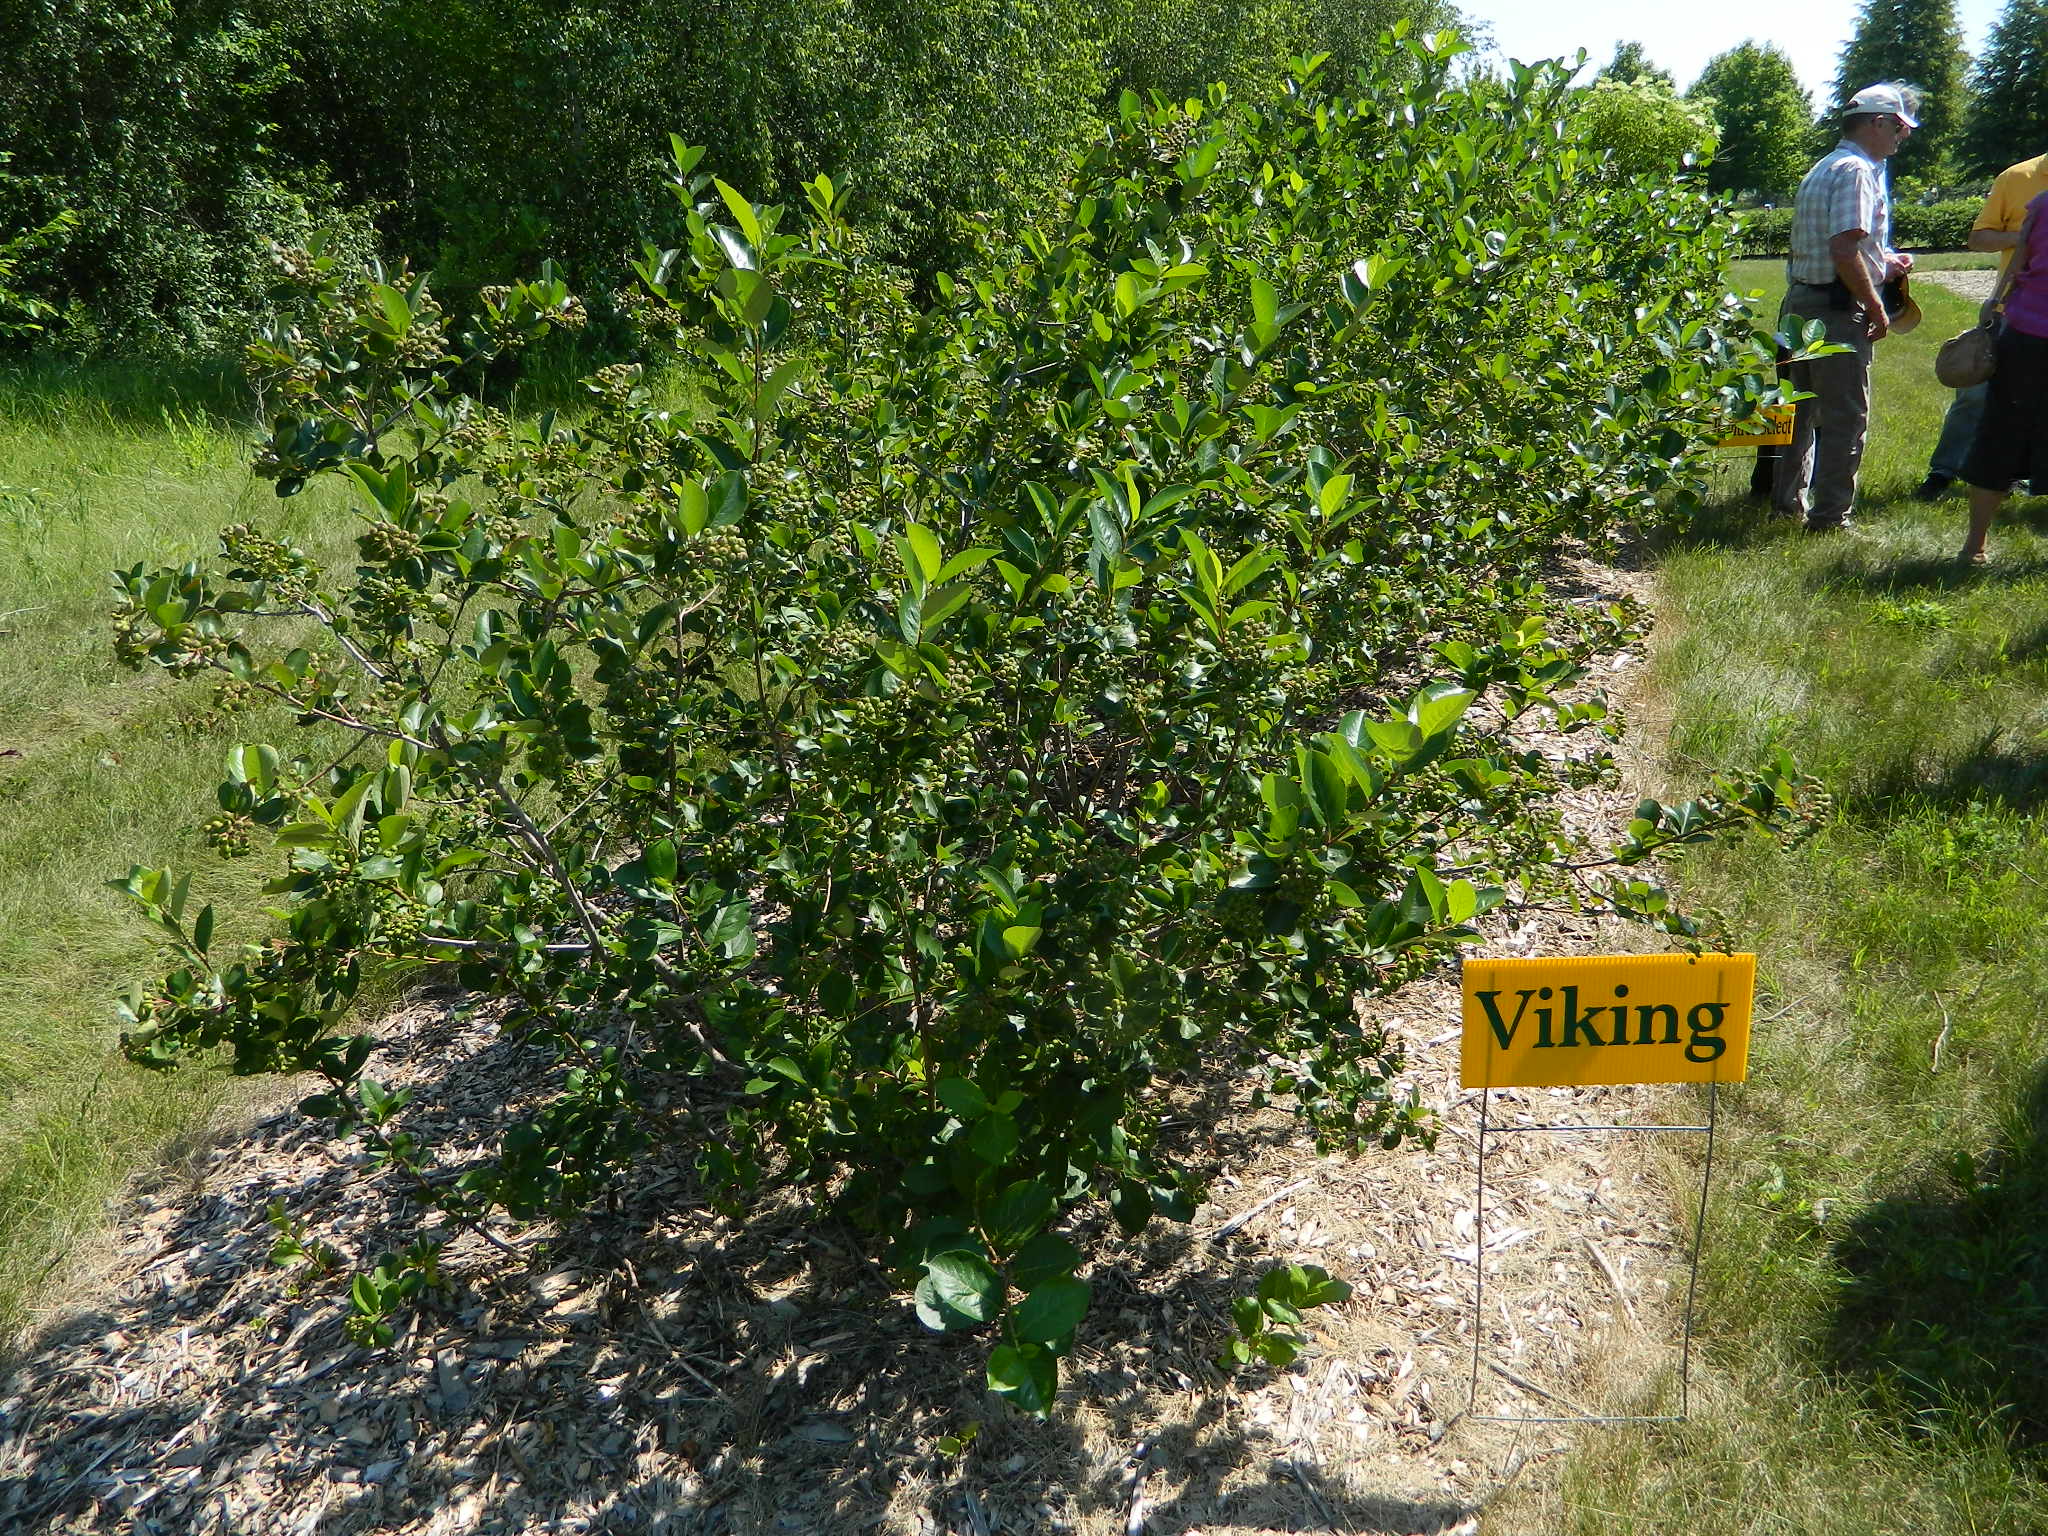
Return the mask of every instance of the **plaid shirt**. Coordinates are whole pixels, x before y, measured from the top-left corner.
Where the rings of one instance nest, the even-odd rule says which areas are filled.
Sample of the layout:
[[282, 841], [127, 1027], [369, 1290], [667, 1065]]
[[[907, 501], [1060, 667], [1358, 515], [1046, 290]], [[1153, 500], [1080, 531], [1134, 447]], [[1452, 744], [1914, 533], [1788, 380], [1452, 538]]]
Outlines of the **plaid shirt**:
[[1851, 141], [1844, 140], [1808, 172], [1797, 190], [1787, 272], [1791, 281], [1824, 287], [1838, 276], [1828, 248], [1832, 236], [1857, 228], [1866, 232], [1856, 250], [1875, 288], [1885, 280], [1893, 254], [1889, 245], [1890, 219], [1887, 180], [1880, 163]]

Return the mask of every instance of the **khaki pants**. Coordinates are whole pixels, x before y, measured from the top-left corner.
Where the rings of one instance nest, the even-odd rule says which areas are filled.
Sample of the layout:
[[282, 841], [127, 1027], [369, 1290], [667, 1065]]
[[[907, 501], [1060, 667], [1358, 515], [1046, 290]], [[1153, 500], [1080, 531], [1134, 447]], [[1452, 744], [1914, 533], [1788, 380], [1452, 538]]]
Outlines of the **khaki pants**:
[[1810, 528], [1839, 525], [1851, 516], [1869, 420], [1872, 347], [1861, 311], [1828, 307], [1826, 291], [1802, 284], [1792, 284], [1780, 312], [1780, 330], [1797, 331], [1806, 321], [1817, 319], [1824, 323], [1826, 340], [1849, 349], [1829, 356], [1791, 364], [1787, 370], [1790, 383], [1810, 396], [1796, 404], [1793, 439], [1777, 469], [1772, 500], [1779, 515], [1803, 519]]

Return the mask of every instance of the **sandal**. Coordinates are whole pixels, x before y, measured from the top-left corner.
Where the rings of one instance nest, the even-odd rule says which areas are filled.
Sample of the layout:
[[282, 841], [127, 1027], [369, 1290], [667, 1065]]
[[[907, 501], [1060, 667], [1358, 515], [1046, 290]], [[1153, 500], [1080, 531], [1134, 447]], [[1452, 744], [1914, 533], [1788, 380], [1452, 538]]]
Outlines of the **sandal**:
[[1959, 553], [1957, 558], [1960, 564], [1972, 567], [1983, 567], [1989, 564], [1988, 553], [1984, 549], [1971, 550], [1965, 549]]

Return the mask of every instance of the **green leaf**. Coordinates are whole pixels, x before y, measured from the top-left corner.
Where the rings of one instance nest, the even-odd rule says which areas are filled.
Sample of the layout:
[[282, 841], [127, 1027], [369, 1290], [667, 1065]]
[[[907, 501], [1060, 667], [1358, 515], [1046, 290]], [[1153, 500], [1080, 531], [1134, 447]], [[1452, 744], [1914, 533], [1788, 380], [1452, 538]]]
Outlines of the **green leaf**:
[[1365, 720], [1364, 728], [1374, 744], [1397, 762], [1403, 762], [1412, 757], [1420, 750], [1425, 739], [1424, 734], [1417, 725], [1407, 720]]
[[1312, 1283], [1299, 1301], [1302, 1306], [1311, 1307], [1335, 1304], [1349, 1300], [1353, 1293], [1353, 1287], [1347, 1282], [1330, 1276], [1316, 1266], [1308, 1266]]
[[997, 550], [987, 547], [974, 547], [960, 552], [947, 560], [931, 579], [936, 584], [942, 584], [975, 570], [996, 556]]
[[714, 483], [709, 494], [709, 525], [713, 527], [733, 526], [743, 520], [749, 501], [749, 489], [745, 475], [737, 470], [726, 470]]
[[275, 747], [259, 744], [244, 744], [233, 749], [229, 756], [230, 776], [236, 783], [247, 783], [258, 796], [268, 796], [275, 785], [279, 756]]
[[1239, 559], [1224, 577], [1219, 588], [1219, 597], [1230, 598], [1281, 559], [1280, 551], [1272, 547], [1250, 553]]
[[694, 536], [702, 533], [708, 527], [711, 513], [709, 500], [702, 486], [693, 479], [674, 483], [671, 488], [677, 498], [679, 519], [686, 533]]
[[993, 1166], [1000, 1166], [1010, 1161], [1020, 1146], [1020, 1131], [1012, 1116], [991, 1113], [977, 1123], [969, 1136], [969, 1147], [979, 1159]]
[[1305, 748], [1297, 748], [1297, 762], [1303, 794], [1312, 816], [1321, 825], [1334, 828], [1345, 819], [1347, 804], [1347, 777], [1335, 759], [1327, 753]]
[[1227, 142], [1226, 137], [1220, 134], [1206, 140], [1189, 151], [1182, 162], [1178, 172], [1184, 181], [1200, 180], [1210, 175], [1219, 161]]
[[409, 328], [413, 319], [413, 311], [404, 294], [394, 287], [386, 284], [374, 284], [371, 291], [384, 316], [394, 331], [403, 332]]
[[922, 638], [931, 634], [949, 617], [967, 603], [972, 596], [972, 588], [962, 581], [943, 586], [934, 586], [918, 606], [917, 637]]
[[1039, 1416], [1048, 1414], [1056, 1399], [1058, 1376], [1056, 1357], [1041, 1345], [1028, 1342], [1017, 1346], [1001, 1345], [991, 1352], [987, 1373], [988, 1387], [1027, 1413]]
[[[918, 572], [926, 583], [935, 582], [945, 563], [941, 546], [937, 538], [929, 528], [920, 524], [911, 524], [905, 531], [904, 538]], [[906, 569], [911, 564], [906, 559]]]
[[762, 226], [752, 205], [737, 191], [722, 180], [714, 178], [714, 186], [751, 246], [758, 252], [764, 244]]
[[705, 146], [689, 146], [678, 134], [671, 133], [669, 137], [676, 173], [679, 178], [686, 178], [702, 158], [706, 151]]
[[1040, 1343], [1052, 1344], [1070, 1335], [1088, 1311], [1092, 1292], [1086, 1282], [1070, 1277], [1059, 1277], [1045, 1281], [1031, 1291], [1014, 1311], [1014, 1331], [1019, 1338]]
[[1267, 327], [1274, 325], [1279, 312], [1279, 299], [1277, 291], [1269, 281], [1259, 277], [1253, 277], [1250, 284], [1250, 289], [1254, 318], [1258, 326]]
[[1180, 532], [1190, 569], [1211, 609], [1215, 608], [1220, 583], [1222, 578], [1220, 561], [1195, 531], [1188, 527], [1183, 527]]
[[751, 912], [749, 904], [742, 899], [727, 904], [719, 909], [704, 934], [705, 943], [724, 951], [728, 958], [739, 958], [743, 951], [751, 953]]
[[[1056, 1206], [1054, 1191], [1038, 1180], [1024, 1180], [1011, 1184], [987, 1207], [982, 1217], [982, 1226], [999, 1252], [1012, 1252], [1031, 1242], [1054, 1213]], [[1034, 1283], [1019, 1275], [1019, 1284]]]
[[749, 273], [754, 271], [758, 264], [755, 250], [742, 233], [726, 229], [721, 226], [714, 226], [711, 232], [713, 238], [735, 270]]
[[1041, 1232], [1026, 1242], [1010, 1264], [1011, 1275], [1017, 1284], [1029, 1290], [1056, 1276], [1073, 1274], [1083, 1260], [1079, 1249], [1070, 1241], [1053, 1233]]
[[935, 1255], [926, 1262], [926, 1274], [916, 1290], [916, 1306], [921, 1320], [936, 1331], [966, 1328], [990, 1322], [1001, 1310], [1006, 1292], [1004, 1282], [986, 1260], [973, 1253], [951, 1251]]
[[1269, 1331], [1258, 1338], [1251, 1348], [1268, 1365], [1276, 1369], [1283, 1369], [1299, 1357], [1300, 1347], [1294, 1339], [1279, 1331]]
[[941, 1079], [936, 1085], [934, 1091], [937, 1098], [945, 1107], [964, 1122], [973, 1122], [988, 1113], [989, 1104], [981, 1089], [971, 1081], [956, 1076]]
[[1013, 926], [1002, 929], [1002, 940], [1007, 954], [1013, 959], [1022, 959], [1032, 951], [1042, 934], [1042, 928], [1029, 926]]
[[1443, 882], [1433, 873], [1420, 865], [1412, 869], [1400, 902], [1400, 915], [1403, 922], [1418, 929], [1425, 929], [1442, 919], [1445, 901]]
[[1440, 683], [1431, 685], [1416, 696], [1412, 714], [1416, 726], [1425, 738], [1435, 737], [1450, 729], [1465, 713], [1476, 695], [1472, 690], [1449, 684]]
[[1110, 1195], [1110, 1202], [1113, 1216], [1126, 1235], [1136, 1237], [1149, 1222], [1154, 1212], [1154, 1200], [1151, 1190], [1145, 1185], [1133, 1180], [1120, 1180]]
[[1449, 884], [1446, 895], [1446, 912], [1450, 921], [1459, 925], [1468, 921], [1479, 911], [1479, 892], [1468, 880], [1458, 879]]

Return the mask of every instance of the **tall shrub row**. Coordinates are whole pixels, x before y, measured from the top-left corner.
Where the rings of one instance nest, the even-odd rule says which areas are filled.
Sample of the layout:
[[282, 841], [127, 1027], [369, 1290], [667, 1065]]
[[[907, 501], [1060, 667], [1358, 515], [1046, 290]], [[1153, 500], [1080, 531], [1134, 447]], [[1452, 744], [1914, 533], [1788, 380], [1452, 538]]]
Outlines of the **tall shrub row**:
[[[1333, 91], [1307, 60], [1268, 106], [1123, 104], [1028, 221], [979, 226], [972, 260], [917, 299], [852, 229], [844, 187], [816, 177], [797, 206], [754, 203], [678, 142], [668, 181], [681, 238], [638, 259], [636, 316], [651, 346], [703, 361], [713, 384], [701, 414], [661, 410], [630, 366], [593, 377], [588, 420], [508, 421], [450, 387], [454, 361], [577, 317], [558, 279], [486, 291], [483, 318], [460, 339], [419, 280], [305, 264], [314, 309], [255, 349], [278, 419], [260, 467], [284, 492], [338, 474], [361, 492], [360, 563], [332, 572], [252, 526], [225, 530], [218, 561], [125, 574], [121, 648], [132, 662], [218, 678], [224, 704], [265, 695], [357, 743], [340, 763], [280, 740], [235, 747], [210, 829], [223, 853], [275, 859], [284, 932], [265, 948], [225, 954], [174, 871], [137, 868], [124, 884], [174, 952], [167, 974], [126, 1000], [133, 1057], [163, 1067], [225, 1050], [237, 1073], [314, 1072], [327, 1086], [306, 1103], [455, 1221], [480, 1228], [578, 1209], [649, 1155], [683, 1156], [728, 1209], [789, 1186], [854, 1224], [935, 1328], [981, 1330], [993, 1388], [1042, 1411], [1090, 1301], [1087, 1236], [1102, 1211], [1128, 1231], [1189, 1214], [1205, 1174], [1166, 1129], [1172, 1097], [1235, 1075], [1289, 1102], [1328, 1147], [1396, 1140], [1429, 1127], [1393, 1085], [1402, 1057], [1358, 1006], [1453, 952], [1494, 905], [1593, 904], [1684, 931], [1663, 892], [1628, 867], [1652, 847], [1785, 819], [1799, 788], [1784, 764], [1685, 807], [1645, 803], [1610, 867], [1570, 845], [1550, 804], [1557, 788], [1611, 777], [1598, 700], [1562, 701], [1585, 661], [1630, 633], [1627, 610], [1570, 602], [1544, 584], [1560, 553], [1697, 490], [1701, 445], [1763, 399], [1768, 360], [1721, 282], [1728, 228], [1697, 189], [1623, 177], [1569, 140], [1565, 77], [1521, 70], [1500, 86], [1447, 84], [1453, 49], [1409, 43], [1355, 86]], [[510, 1027], [556, 1063], [486, 1155], [467, 1162], [414, 1136], [348, 1006], [369, 970], [453, 966], [468, 986], [517, 1001]], [[372, 1265], [351, 1293], [360, 1337], [388, 1337], [387, 1311], [441, 1275], [429, 1246]], [[1250, 1307], [1249, 1336], [1327, 1291], [1301, 1276]]]

